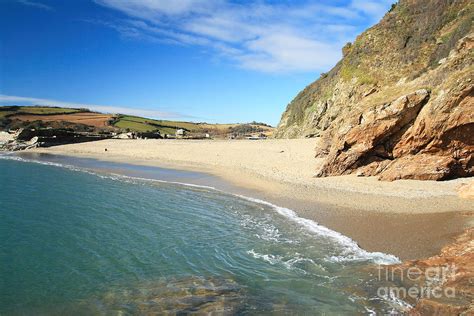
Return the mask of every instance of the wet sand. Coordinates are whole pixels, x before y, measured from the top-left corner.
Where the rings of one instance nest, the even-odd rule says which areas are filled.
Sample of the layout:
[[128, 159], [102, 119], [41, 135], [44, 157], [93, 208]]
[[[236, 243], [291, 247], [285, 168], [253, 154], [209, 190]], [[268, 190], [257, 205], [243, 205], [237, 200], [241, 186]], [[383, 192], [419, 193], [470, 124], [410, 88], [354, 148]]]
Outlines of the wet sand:
[[[244, 195], [269, 201], [277, 205], [293, 209], [301, 216], [308, 218], [353, 238], [363, 248], [370, 251], [380, 251], [397, 255], [403, 260], [432, 256], [470, 225], [474, 214], [474, 202], [459, 198], [456, 190], [463, 184], [469, 183], [473, 179], [459, 179], [454, 181], [440, 182], [409, 181], [381, 182], [373, 178], [360, 178], [353, 176], [333, 177], [320, 179], [312, 177], [317, 161], [312, 156], [313, 140], [230, 141], [146, 140], [111, 140], [36, 149], [32, 152], [98, 159], [106, 161], [193, 171], [188, 174], [173, 178], [172, 171], [169, 180], [212, 186], [225, 191]], [[143, 176], [151, 171], [141, 170]]]

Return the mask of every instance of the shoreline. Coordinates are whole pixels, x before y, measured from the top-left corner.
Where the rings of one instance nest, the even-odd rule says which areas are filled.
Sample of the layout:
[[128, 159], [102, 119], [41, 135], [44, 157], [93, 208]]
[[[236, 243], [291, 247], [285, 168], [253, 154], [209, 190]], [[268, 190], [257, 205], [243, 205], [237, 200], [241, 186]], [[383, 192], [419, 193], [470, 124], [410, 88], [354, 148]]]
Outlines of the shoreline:
[[[251, 156], [256, 153], [251, 151], [257, 149], [261, 159], [265, 160], [265, 142], [270, 142], [273, 156], [275, 143], [283, 147], [282, 151], [294, 150], [292, 140], [279, 144], [279, 140], [259, 142], [225, 141], [168, 141], [144, 140], [138, 141], [108, 140], [102, 141], [29, 150], [28, 153], [44, 153], [71, 157], [90, 158], [102, 161], [189, 171], [203, 173], [203, 177], [196, 184], [213, 186], [221, 190], [263, 200], [294, 210], [299, 216], [310, 219], [353, 239], [365, 250], [394, 254], [403, 260], [423, 258], [433, 256], [471, 225], [474, 208], [472, 201], [460, 199], [456, 193], [456, 188], [473, 179], [460, 179], [449, 182], [426, 182], [405, 180], [398, 182], [381, 182], [371, 178], [359, 178], [350, 176], [316, 179], [309, 175], [305, 178], [294, 174], [290, 177], [292, 170], [269, 176], [268, 170], [280, 166], [270, 165], [259, 172], [259, 160], [253, 165], [238, 164], [238, 157], [230, 163], [219, 163], [219, 159], [209, 159], [208, 163], [203, 163], [196, 159], [190, 159], [197, 150], [203, 152], [205, 156], [221, 155], [227, 158], [225, 152], [209, 150], [209, 143], [216, 142], [218, 148], [225, 150], [229, 144], [245, 149], [241, 154]], [[188, 150], [191, 156], [182, 156], [177, 160], [168, 159], [184, 150]], [[308, 145], [308, 139], [297, 142], [296, 146]], [[295, 152], [296, 160], [301, 157]], [[310, 170], [306, 165], [305, 171]]]

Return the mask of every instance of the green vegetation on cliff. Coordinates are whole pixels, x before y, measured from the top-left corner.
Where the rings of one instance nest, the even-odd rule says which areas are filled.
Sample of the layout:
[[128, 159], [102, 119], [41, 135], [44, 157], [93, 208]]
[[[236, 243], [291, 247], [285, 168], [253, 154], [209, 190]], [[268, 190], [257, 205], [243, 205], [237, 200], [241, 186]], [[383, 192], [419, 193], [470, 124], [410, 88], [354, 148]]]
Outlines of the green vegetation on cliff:
[[282, 138], [301, 137], [315, 137], [315, 157], [322, 158], [315, 172], [315, 176], [334, 176], [348, 174], [356, 174], [362, 176], [377, 176], [382, 180], [412, 179], [431, 180], [443, 180], [474, 175], [474, 32], [472, 24], [474, 17], [474, 2], [467, 0], [400, 0], [384, 17], [380, 22], [343, 47], [343, 59], [330, 71], [304, 89], [288, 106], [283, 114], [275, 136]]
[[[456, 46], [459, 40], [471, 32], [474, 13], [474, 2], [467, 0], [454, 1], [446, 0], [429, 0], [423, 1], [399, 0], [379, 23], [358, 36], [354, 42], [346, 44], [343, 48], [343, 59], [330, 71], [321, 75], [320, 78], [301, 91], [289, 105], [283, 114], [275, 135], [280, 138], [307, 137], [317, 136], [327, 129], [337, 118], [346, 115], [347, 109], [354, 108], [363, 109], [374, 104], [365, 99], [364, 95], [378, 94], [378, 99], [387, 102], [409, 90], [404, 85], [437, 68]], [[415, 88], [428, 88], [436, 89], [438, 82], [428, 80]]]

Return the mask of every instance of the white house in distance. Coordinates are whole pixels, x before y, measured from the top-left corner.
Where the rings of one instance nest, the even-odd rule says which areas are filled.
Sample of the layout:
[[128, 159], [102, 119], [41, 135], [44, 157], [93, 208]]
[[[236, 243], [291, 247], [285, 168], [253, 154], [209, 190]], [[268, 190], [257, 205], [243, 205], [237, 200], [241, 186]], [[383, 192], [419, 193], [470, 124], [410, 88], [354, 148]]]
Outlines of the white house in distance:
[[183, 129], [177, 129], [176, 132], [176, 137], [184, 137], [186, 133], [187, 132]]

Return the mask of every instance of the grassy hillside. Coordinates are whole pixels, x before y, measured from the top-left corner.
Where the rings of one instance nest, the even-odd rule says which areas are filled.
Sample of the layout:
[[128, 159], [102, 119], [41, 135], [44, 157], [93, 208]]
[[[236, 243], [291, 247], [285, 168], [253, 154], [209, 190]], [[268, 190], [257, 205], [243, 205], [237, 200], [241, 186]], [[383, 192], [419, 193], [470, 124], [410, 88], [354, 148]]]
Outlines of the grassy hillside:
[[57, 107], [35, 106], [0, 106], [0, 117], [4, 117], [16, 114], [16, 115], [23, 114], [39, 115], [68, 114], [82, 112], [88, 112], [88, 109], [81, 109], [65, 108]]
[[68, 114], [82, 112], [89, 112], [89, 110], [85, 109], [62, 108], [60, 107], [44, 107], [30, 106], [26, 106], [24, 107], [20, 107], [18, 111], [17, 110], [17, 114], [31, 114], [42, 115], [63, 114]]
[[192, 124], [184, 122], [177, 122], [157, 120], [134, 116], [124, 115], [119, 115], [115, 122], [114, 121], [113, 126], [126, 130], [141, 132], [160, 131], [161, 134], [174, 134], [177, 128], [181, 128], [189, 131]]
[[[218, 124], [200, 123], [165, 120], [158, 120], [126, 115], [119, 115], [113, 124], [113, 126], [126, 130], [142, 132], [156, 131], [160, 131], [161, 134], [174, 134], [177, 129], [183, 129], [190, 133], [208, 133], [214, 135], [221, 135], [229, 133], [231, 129], [242, 124]], [[251, 125], [263, 130], [270, 135], [274, 128], [261, 124], [263, 123], [252, 123]]]
[[[148, 132], [159, 131], [162, 135], [167, 134], [174, 135], [177, 129], [183, 129], [192, 135], [208, 133], [213, 136], [224, 136], [233, 131], [243, 124], [216, 124], [163, 120], [152, 119], [135, 116], [121, 114], [115, 115], [105, 115], [101, 113], [92, 112], [87, 109], [79, 109], [55, 107], [35, 106], [0, 106], [0, 129], [17, 128], [26, 126], [32, 122], [37, 121], [41, 121], [45, 123], [54, 123], [67, 122], [73, 124], [91, 125], [89, 126], [111, 129], [118, 131]], [[253, 129], [265, 132], [270, 137], [273, 132], [273, 128], [265, 124], [254, 122], [246, 125], [253, 125]]]

